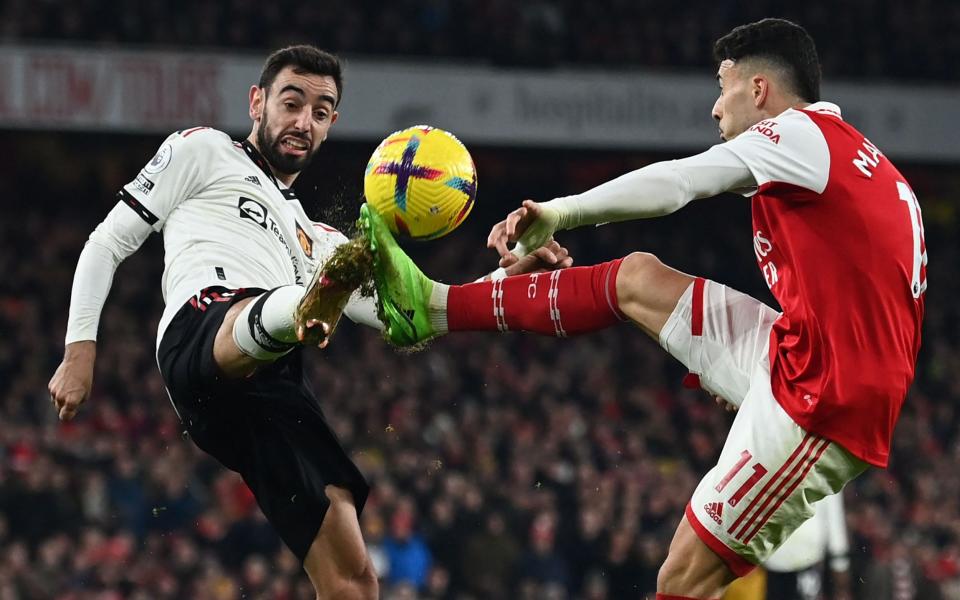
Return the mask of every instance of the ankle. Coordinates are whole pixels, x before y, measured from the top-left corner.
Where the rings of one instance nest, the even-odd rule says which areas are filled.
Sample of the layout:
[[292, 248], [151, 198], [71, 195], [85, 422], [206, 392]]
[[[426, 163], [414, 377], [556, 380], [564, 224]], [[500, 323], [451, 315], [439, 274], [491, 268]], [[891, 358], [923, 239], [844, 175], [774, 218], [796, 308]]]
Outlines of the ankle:
[[447, 304], [450, 287], [451, 286], [434, 281], [429, 300], [428, 307], [428, 313], [431, 325], [436, 333], [440, 335], [448, 333], [449, 329], [447, 317]]

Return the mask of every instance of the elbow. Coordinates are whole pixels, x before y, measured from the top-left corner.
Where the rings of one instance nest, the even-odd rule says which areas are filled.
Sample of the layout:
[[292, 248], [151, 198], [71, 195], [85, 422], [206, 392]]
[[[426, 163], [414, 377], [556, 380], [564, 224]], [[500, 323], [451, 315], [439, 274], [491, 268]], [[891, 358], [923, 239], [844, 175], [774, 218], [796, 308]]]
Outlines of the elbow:
[[660, 179], [659, 186], [666, 193], [662, 193], [663, 205], [663, 214], [670, 214], [682, 208], [695, 198], [691, 190], [691, 186], [689, 181], [685, 176], [677, 161], [661, 162], [662, 168], [658, 170], [657, 175]]
[[112, 262], [115, 269], [122, 261], [124, 256], [118, 248], [119, 244], [111, 243], [110, 239], [97, 229], [89, 237], [82, 252], [96, 255]]

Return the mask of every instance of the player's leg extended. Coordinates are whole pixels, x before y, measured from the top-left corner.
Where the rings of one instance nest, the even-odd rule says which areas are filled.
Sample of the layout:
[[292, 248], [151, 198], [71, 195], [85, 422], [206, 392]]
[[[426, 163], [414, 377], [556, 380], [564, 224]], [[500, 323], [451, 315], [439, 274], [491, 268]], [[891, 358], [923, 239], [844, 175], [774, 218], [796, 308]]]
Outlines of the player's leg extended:
[[322, 270], [318, 270], [307, 288], [296, 285], [281, 286], [255, 297], [238, 300], [228, 311], [217, 333], [214, 345], [214, 360], [221, 374], [228, 378], [240, 378], [248, 376], [260, 365], [271, 363], [291, 351], [297, 344], [326, 346], [327, 341], [356, 285], [338, 283], [327, 278]]
[[238, 301], [228, 310], [220, 327], [217, 332], [213, 347], [214, 361], [220, 373], [229, 379], [242, 378], [252, 374], [259, 366], [272, 362], [275, 358], [270, 359], [264, 355], [261, 359], [253, 356], [255, 348], [245, 352], [240, 349], [234, 338], [236, 328], [244, 327], [249, 322], [249, 314], [252, 304], [260, 297], [252, 297]]
[[619, 310], [646, 333], [659, 341], [662, 329], [676, 309], [679, 301], [686, 291], [695, 281], [694, 277], [676, 270], [664, 264], [652, 254], [638, 252], [629, 255], [622, 260], [616, 279], [616, 299]]
[[668, 267], [649, 254], [636, 253], [622, 259], [588, 267], [577, 267], [546, 273], [539, 273], [458, 286], [448, 286], [428, 279], [400, 248], [379, 216], [363, 207], [361, 223], [374, 250], [377, 287], [387, 338], [399, 345], [411, 345], [450, 331], [476, 330], [523, 331], [563, 337], [602, 329], [629, 318], [655, 338], [670, 316], [683, 292], [691, 285], [693, 278]]
[[316, 591], [318, 600], [334, 599], [355, 600], [377, 599], [378, 595], [378, 580], [363, 540], [352, 495], [347, 489], [331, 485], [324, 489], [331, 502], [321, 526], [304, 560], [304, 567]]
[[294, 318], [295, 310], [306, 289], [295, 285], [278, 287], [261, 295], [237, 301], [227, 312], [215, 338], [213, 352], [215, 362], [220, 373], [228, 379], [241, 378], [251, 375], [259, 366], [271, 363], [290, 352], [298, 343]]

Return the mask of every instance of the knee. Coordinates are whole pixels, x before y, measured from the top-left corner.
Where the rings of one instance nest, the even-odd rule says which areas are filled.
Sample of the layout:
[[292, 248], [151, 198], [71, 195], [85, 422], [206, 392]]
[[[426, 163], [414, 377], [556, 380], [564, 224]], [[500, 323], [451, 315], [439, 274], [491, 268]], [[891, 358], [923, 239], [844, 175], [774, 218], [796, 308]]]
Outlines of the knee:
[[338, 572], [326, 581], [320, 582], [316, 592], [316, 600], [376, 600], [379, 596], [379, 582], [375, 571], [370, 561], [366, 560], [364, 565], [355, 569], [347, 568]]
[[365, 550], [361, 562], [356, 562], [353, 561], [349, 564], [341, 571], [340, 576], [342, 580], [358, 591], [357, 598], [377, 598], [379, 584], [376, 572], [371, 560]]
[[321, 532], [307, 556], [305, 566], [317, 590], [317, 600], [338, 599], [375, 600], [379, 595], [379, 586], [376, 573], [360, 534], [353, 495], [348, 489], [328, 484], [324, 491], [330, 502]]
[[665, 266], [654, 254], [643, 252], [635, 252], [624, 257], [617, 274], [616, 288], [619, 304], [643, 302], [644, 292], [650, 289], [650, 283]]
[[376, 600], [379, 596], [379, 582], [375, 571], [369, 559], [365, 568], [361, 574], [355, 578], [360, 597], [365, 599]]
[[675, 552], [670, 552], [658, 572], [657, 577], [657, 590], [676, 590], [682, 588], [687, 576], [690, 564], [678, 558]]
[[672, 544], [667, 557], [657, 574], [657, 590], [664, 593], [697, 598], [716, 598], [721, 597], [730, 583], [736, 578], [721, 560], [703, 545]]
[[379, 596], [379, 582], [371, 566], [351, 577], [345, 576], [338, 582], [328, 587], [329, 593], [317, 593], [316, 600], [377, 600]]

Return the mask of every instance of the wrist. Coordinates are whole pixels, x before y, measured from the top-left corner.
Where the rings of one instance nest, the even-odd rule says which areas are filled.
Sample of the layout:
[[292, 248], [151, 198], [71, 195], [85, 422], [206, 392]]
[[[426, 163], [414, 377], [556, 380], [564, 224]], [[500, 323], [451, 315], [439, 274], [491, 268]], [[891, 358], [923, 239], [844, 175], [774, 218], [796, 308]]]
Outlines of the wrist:
[[[493, 281], [497, 281], [505, 278], [510, 275], [516, 273], [511, 273], [510, 267], [505, 268], [503, 267], [499, 267], [488, 275], [489, 280]], [[519, 263], [514, 263], [515, 265]]]
[[541, 206], [545, 213], [552, 213], [554, 222], [554, 230], [557, 231], [576, 228], [580, 225], [579, 205], [575, 196], [568, 196], [566, 197], [561, 197], [542, 203]]
[[84, 340], [69, 343], [65, 345], [64, 362], [86, 361], [91, 360], [96, 356], [96, 342], [92, 340]]

